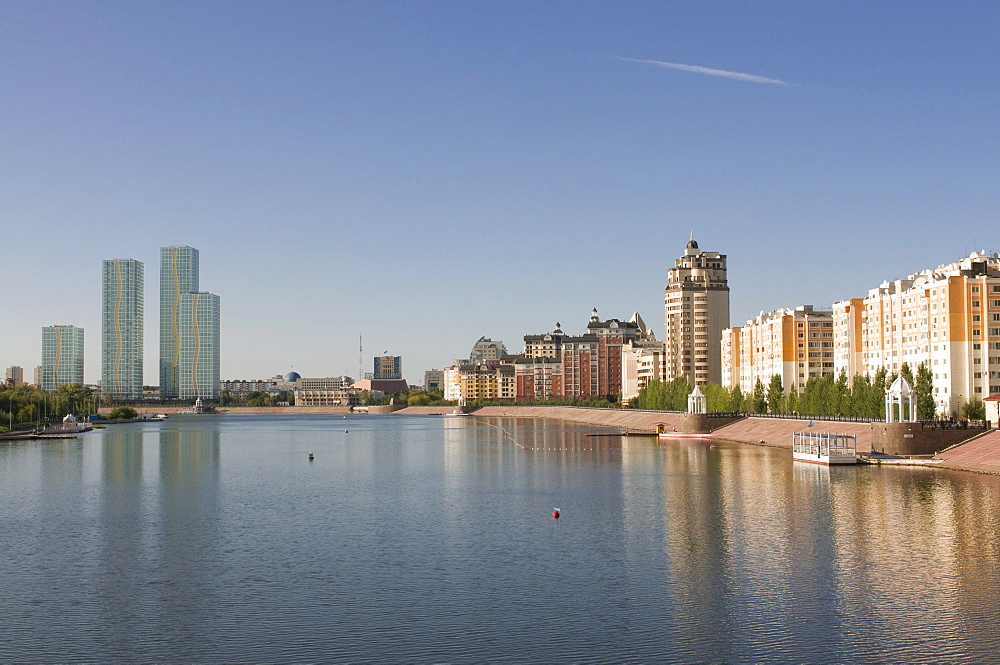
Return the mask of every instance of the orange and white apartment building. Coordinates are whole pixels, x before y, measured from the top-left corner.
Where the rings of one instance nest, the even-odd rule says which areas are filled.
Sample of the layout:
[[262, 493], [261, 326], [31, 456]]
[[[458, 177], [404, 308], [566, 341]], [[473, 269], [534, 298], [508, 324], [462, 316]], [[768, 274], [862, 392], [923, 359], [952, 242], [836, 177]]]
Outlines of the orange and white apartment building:
[[833, 305], [836, 335], [836, 371], [845, 368], [850, 376], [857, 373], [872, 373], [884, 366], [891, 374], [899, 370], [904, 362], [914, 371], [922, 362], [931, 370], [933, 391], [939, 415], [950, 415], [971, 398], [983, 399], [1000, 392], [1000, 255], [975, 252], [963, 259], [880, 285], [862, 299], [844, 300]]
[[834, 371], [834, 345], [832, 312], [828, 310], [816, 310], [810, 305], [804, 305], [791, 309], [781, 309], [749, 319], [745, 325], [732, 327], [723, 331], [721, 349], [723, 364], [723, 386], [728, 387], [739, 385], [744, 395], [753, 390], [759, 379], [766, 388], [774, 374], [780, 376], [785, 390], [794, 385], [800, 393], [810, 377], [817, 377]]
[[914, 373], [922, 362], [930, 369], [937, 414], [919, 414], [923, 417], [946, 416], [959, 411], [966, 400], [1000, 394], [1000, 255], [976, 252], [961, 260], [871, 288], [867, 297], [848, 299], [833, 304], [832, 311], [815, 311], [807, 306], [764, 314], [749, 320], [745, 326], [725, 329], [721, 345], [724, 387], [739, 385], [744, 392], [752, 389], [758, 378], [766, 385], [774, 374], [779, 374], [786, 389], [793, 380], [800, 391], [809, 377], [845, 370], [849, 378], [861, 373], [871, 375], [884, 366], [892, 376], [906, 362]]

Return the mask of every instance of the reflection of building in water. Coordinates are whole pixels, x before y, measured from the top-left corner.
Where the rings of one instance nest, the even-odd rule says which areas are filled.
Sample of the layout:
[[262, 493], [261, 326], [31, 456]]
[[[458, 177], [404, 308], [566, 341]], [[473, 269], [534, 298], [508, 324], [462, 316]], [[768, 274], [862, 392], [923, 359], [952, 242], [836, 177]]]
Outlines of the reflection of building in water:
[[94, 576], [99, 582], [93, 594], [104, 600], [96, 605], [103, 615], [97, 622], [127, 628], [133, 626], [138, 630], [148, 622], [147, 609], [134, 602], [135, 592], [148, 583], [148, 564], [151, 558], [150, 526], [147, 513], [149, 497], [143, 484], [143, 429], [126, 425], [110, 427], [97, 434], [101, 445], [101, 483], [96, 560], [95, 565], [104, 571]]
[[[220, 545], [222, 516], [220, 497], [220, 437], [218, 420], [213, 419], [194, 425], [167, 425], [159, 430], [159, 513], [154, 536], [159, 557], [158, 566], [160, 575], [172, 582], [163, 588], [159, 601], [158, 613], [175, 618], [177, 629], [198, 637], [208, 623], [206, 613], [216, 603], [204, 602], [196, 605], [202, 613], [192, 612], [190, 598], [194, 596], [211, 596], [215, 587], [210, 580], [212, 555]], [[212, 639], [208, 634], [200, 637], [206, 643]], [[190, 428], [181, 430], [172, 429], [179, 426]]]

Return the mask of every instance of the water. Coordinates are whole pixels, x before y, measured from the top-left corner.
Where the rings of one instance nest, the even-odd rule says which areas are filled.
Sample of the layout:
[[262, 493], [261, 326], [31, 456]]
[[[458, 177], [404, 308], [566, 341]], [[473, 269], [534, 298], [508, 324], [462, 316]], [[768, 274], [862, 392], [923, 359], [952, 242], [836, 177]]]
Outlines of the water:
[[793, 465], [789, 451], [692, 441], [655, 444], [651, 439], [586, 436], [600, 430], [548, 421], [396, 416], [178, 416], [161, 423], [112, 426], [75, 440], [0, 443], [0, 662], [456, 663], [761, 662], [997, 662], [1000, 644], [1000, 478], [922, 469]]

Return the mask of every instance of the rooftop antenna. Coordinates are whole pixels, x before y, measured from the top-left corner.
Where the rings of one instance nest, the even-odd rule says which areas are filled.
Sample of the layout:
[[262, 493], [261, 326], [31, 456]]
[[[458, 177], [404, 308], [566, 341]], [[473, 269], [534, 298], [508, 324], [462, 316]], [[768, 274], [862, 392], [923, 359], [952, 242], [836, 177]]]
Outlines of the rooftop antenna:
[[359, 335], [359, 365], [358, 382], [364, 378], [363, 367], [363, 336]]

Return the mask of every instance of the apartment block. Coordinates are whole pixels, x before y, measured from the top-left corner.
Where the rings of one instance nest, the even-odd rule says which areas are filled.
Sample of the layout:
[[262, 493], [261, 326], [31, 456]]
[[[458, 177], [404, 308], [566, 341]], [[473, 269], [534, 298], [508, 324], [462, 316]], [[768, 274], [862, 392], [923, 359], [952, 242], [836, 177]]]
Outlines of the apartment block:
[[142, 398], [144, 347], [144, 264], [136, 259], [115, 259], [102, 261], [102, 352], [101, 381], [102, 392], [116, 399], [138, 399]]
[[16, 386], [24, 383], [24, 374], [23, 369], [19, 366], [12, 366], [7, 368], [6, 373], [6, 380], [12, 385]]
[[52, 392], [62, 385], [84, 382], [84, 329], [70, 325], [55, 325], [42, 328], [42, 360], [40, 382], [41, 390]]
[[[914, 371], [923, 362], [931, 371], [938, 416], [959, 412], [962, 405], [971, 398], [981, 399], [1000, 393], [1000, 255], [975, 252], [965, 258], [911, 275], [904, 279], [885, 282], [869, 292], [867, 297], [833, 304], [838, 335], [837, 372], [842, 366], [849, 374], [872, 373], [883, 366], [891, 373], [899, 370], [905, 361]], [[854, 349], [858, 371], [851, 372], [851, 343], [858, 345]]]
[[601, 320], [595, 307], [591, 313], [586, 332], [578, 336], [565, 335], [558, 323], [552, 333], [524, 336], [525, 352], [514, 360], [518, 399], [547, 398], [582, 398], [599, 397], [614, 398], [622, 393], [623, 361], [623, 350], [628, 343], [652, 338], [637, 313], [627, 323], [617, 319]]
[[177, 396], [181, 399], [218, 399], [220, 391], [220, 296], [203, 292], [181, 294], [177, 305], [179, 341], [176, 381]]
[[393, 356], [385, 354], [385, 355], [374, 357], [373, 362], [373, 367], [374, 371], [372, 377], [374, 379], [402, 379], [401, 360], [401, 356]]
[[668, 380], [684, 376], [692, 385], [721, 381], [722, 367], [720, 344], [723, 330], [729, 327], [729, 289], [727, 279], [727, 255], [701, 250], [692, 235], [683, 254], [669, 271], [664, 297], [665, 311], [665, 326], [666, 372]]
[[758, 380], [766, 387], [774, 375], [780, 376], [785, 389], [793, 385], [801, 392], [809, 378], [834, 372], [834, 329], [832, 312], [828, 310], [815, 310], [810, 304], [790, 309], [782, 309], [752, 318], [742, 326], [723, 331], [720, 349], [728, 367], [725, 388], [739, 385], [744, 394], [753, 390]]

